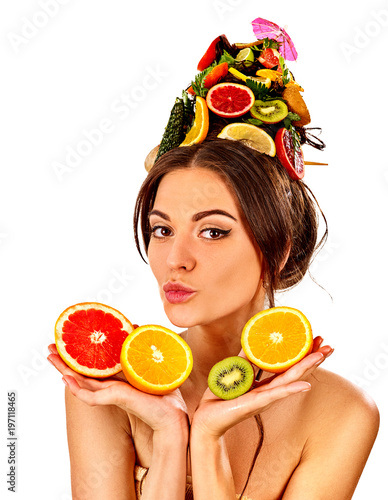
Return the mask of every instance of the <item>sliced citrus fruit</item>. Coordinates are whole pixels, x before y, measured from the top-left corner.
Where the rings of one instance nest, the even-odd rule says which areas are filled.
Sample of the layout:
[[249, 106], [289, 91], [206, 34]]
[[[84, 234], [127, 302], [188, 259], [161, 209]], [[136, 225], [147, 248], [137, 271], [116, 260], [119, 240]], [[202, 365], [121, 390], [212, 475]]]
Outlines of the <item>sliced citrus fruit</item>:
[[255, 100], [255, 97], [251, 89], [244, 85], [227, 82], [223, 82], [212, 87], [207, 94], [206, 98], [206, 102], [209, 108], [216, 114], [223, 117], [232, 118], [241, 116], [249, 111], [253, 105]]
[[[282, 73], [278, 71], [270, 69], [261, 69], [256, 72], [257, 77], [258, 76], [268, 78], [272, 81], [276, 81], [280, 83], [282, 82]], [[295, 86], [298, 90], [303, 92], [304, 90], [292, 77], [291, 78], [290, 82], [285, 85], [285, 87], [290, 87]]]
[[276, 81], [278, 78], [282, 76], [282, 73], [278, 71], [269, 69], [261, 69], [256, 72], [257, 77], [258, 76], [268, 78], [272, 81]]
[[260, 83], [264, 85], [268, 88], [270, 88], [271, 84], [271, 80], [270, 79], [265, 77], [258, 76], [256, 77], [249, 77], [247, 78], [256, 81], [254, 82]]
[[249, 47], [248, 47], [239, 51], [235, 59], [236, 61], [241, 63], [241, 62], [245, 63], [246, 66], [250, 66], [254, 61], [255, 57], [254, 56], [253, 50]]
[[275, 143], [271, 136], [268, 133], [256, 126], [251, 124], [236, 122], [237, 123], [232, 123], [223, 128], [219, 135], [217, 137], [224, 139], [237, 140], [242, 142], [249, 147], [273, 157], [276, 153], [276, 148]]
[[302, 359], [312, 351], [313, 339], [311, 326], [308, 320], [303, 313], [296, 309], [287, 307], [275, 307], [260, 312], [252, 317], [246, 324], [243, 330], [241, 340], [242, 347], [248, 359], [263, 370], [274, 373], [280, 373], [286, 370]]
[[133, 329], [132, 323], [116, 309], [100, 303], [89, 302], [73, 305], [62, 312], [55, 325], [55, 341], [58, 352], [65, 363], [75, 371], [87, 376], [100, 378], [109, 377], [121, 371], [120, 356], [122, 345], [127, 336]]
[[245, 82], [248, 77], [239, 71], [235, 68], [231, 67], [230, 69], [229, 67], [229, 72], [235, 76], [237, 78]]
[[128, 336], [123, 345], [120, 358], [122, 369], [129, 383], [141, 391], [152, 394], [167, 394], [180, 386], [186, 380], [190, 373], [193, 365], [193, 359], [190, 347], [179, 335], [168, 329], [157, 325], [144, 325], [137, 328]]
[[234, 68], [229, 68], [229, 72], [235, 76], [236, 78], [246, 82], [248, 79], [256, 81], [257, 83], [261, 83], [267, 87], [268, 88], [270, 88], [271, 84], [271, 82], [270, 78], [265, 77], [261, 76], [254, 77], [245, 75], [236, 69]]
[[209, 126], [209, 114], [207, 105], [205, 99], [197, 95], [196, 100], [196, 107], [194, 121], [193, 126], [191, 127], [184, 140], [179, 146], [189, 146], [198, 143], [202, 142], [206, 137], [208, 132]]

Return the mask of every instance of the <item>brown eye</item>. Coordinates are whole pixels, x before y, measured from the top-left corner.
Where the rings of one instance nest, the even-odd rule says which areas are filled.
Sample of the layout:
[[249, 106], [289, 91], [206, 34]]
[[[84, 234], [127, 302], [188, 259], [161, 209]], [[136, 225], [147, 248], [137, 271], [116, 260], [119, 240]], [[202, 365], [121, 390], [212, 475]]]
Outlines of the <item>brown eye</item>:
[[231, 230], [223, 230], [216, 228], [209, 228], [202, 231], [201, 230], [201, 234], [205, 239], [209, 239], [215, 240], [220, 239], [226, 236], [230, 233]]
[[162, 238], [170, 236], [172, 233], [172, 232], [168, 227], [162, 226], [154, 226], [151, 230], [151, 235], [156, 238]]

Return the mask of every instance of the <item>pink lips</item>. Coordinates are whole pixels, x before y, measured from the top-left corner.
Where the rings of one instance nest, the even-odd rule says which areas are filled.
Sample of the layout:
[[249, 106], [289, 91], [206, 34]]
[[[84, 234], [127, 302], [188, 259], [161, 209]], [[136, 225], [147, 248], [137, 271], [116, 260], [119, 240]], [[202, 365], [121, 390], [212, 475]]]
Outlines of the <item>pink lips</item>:
[[176, 304], [184, 302], [194, 295], [196, 291], [182, 284], [178, 283], [167, 282], [163, 287], [163, 292], [164, 290], [166, 298], [171, 304]]

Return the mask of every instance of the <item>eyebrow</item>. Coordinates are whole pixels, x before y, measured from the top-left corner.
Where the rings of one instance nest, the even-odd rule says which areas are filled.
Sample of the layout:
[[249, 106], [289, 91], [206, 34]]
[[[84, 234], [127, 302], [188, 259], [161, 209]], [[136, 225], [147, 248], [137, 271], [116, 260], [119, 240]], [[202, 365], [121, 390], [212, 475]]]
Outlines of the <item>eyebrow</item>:
[[[222, 215], [230, 218], [235, 221], [237, 221], [237, 219], [226, 211], [218, 209], [212, 209], [214, 210], [210, 210], [199, 212], [193, 215], [192, 219], [195, 223], [196, 222], [206, 217], [213, 215]], [[149, 213], [149, 217], [152, 215], [157, 215], [168, 221], [170, 221], [171, 220], [169, 216], [160, 210], [154, 209], [150, 212]]]

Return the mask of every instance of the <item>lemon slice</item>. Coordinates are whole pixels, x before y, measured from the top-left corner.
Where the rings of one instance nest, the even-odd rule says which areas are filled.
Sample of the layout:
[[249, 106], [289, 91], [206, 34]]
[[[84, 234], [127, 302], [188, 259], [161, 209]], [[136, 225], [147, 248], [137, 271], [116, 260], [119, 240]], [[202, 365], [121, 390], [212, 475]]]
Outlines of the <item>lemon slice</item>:
[[249, 79], [256, 81], [257, 83], [261, 83], [267, 87], [268, 88], [270, 88], [271, 84], [271, 79], [269, 78], [264, 77], [260, 76], [256, 76], [258, 77], [246, 77]]
[[275, 143], [271, 136], [268, 133], [256, 126], [251, 124], [236, 122], [238, 123], [232, 123], [223, 128], [223, 129], [217, 137], [222, 139], [237, 140], [243, 142], [246, 146], [273, 157], [276, 155], [276, 148]]
[[244, 62], [246, 66], [250, 66], [254, 60], [254, 54], [251, 48], [247, 47], [239, 51], [235, 59], [239, 62]]
[[230, 69], [229, 67], [229, 72], [237, 78], [245, 82], [248, 77], [236, 69], [232, 67]]

